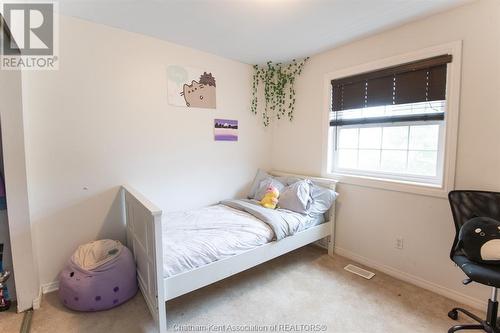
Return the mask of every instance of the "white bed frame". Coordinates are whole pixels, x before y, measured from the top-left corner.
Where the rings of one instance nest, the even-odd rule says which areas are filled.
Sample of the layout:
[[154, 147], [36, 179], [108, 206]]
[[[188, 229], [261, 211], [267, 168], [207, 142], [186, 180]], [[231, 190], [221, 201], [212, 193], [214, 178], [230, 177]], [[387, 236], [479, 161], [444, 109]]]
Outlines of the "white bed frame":
[[[162, 244], [162, 211], [141, 194], [128, 185], [123, 185], [122, 198], [124, 205], [124, 213], [127, 235], [127, 245], [134, 255], [136, 262], [138, 283], [150, 311], [157, 324], [159, 333], [167, 333], [166, 301], [198, 289], [255, 266], [306, 245], [327, 237], [328, 254], [333, 256], [335, 216], [335, 205], [327, 212], [328, 219], [325, 223], [315, 226], [279, 241], [273, 241], [233, 257], [226, 258], [174, 276], [165, 278], [163, 273]], [[310, 179], [319, 185], [335, 190], [336, 181], [329, 179], [290, 174], [279, 172], [270, 172], [275, 176], [291, 176]]]

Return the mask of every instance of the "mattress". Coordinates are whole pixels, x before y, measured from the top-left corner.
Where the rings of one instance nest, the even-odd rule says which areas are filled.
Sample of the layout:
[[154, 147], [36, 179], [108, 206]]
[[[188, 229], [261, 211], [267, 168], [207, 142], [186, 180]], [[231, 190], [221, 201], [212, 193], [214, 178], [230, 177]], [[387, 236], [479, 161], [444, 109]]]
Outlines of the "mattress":
[[[194, 210], [168, 213], [164, 215], [162, 232], [163, 242], [164, 277], [170, 277], [205, 265], [213, 262], [237, 255], [265, 244], [273, 240], [275, 236], [271, 227], [259, 219], [248, 213], [219, 204]], [[316, 218], [306, 217], [300, 229], [303, 230], [324, 222], [323, 216]]]

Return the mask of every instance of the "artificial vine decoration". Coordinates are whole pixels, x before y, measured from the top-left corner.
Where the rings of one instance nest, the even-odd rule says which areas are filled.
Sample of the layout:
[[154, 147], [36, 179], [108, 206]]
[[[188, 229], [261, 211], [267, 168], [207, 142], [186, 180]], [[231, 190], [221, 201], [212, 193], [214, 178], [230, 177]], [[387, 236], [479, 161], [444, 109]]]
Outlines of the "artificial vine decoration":
[[265, 106], [262, 114], [264, 126], [268, 126], [273, 116], [280, 119], [286, 115], [290, 121], [293, 119], [295, 107], [295, 92], [294, 85], [296, 77], [300, 75], [305, 62], [310, 58], [308, 57], [298, 62], [294, 59], [289, 63], [285, 64], [279, 63], [274, 64], [270, 61], [264, 66], [253, 65], [254, 70], [252, 92], [252, 98], [251, 109], [252, 113], [257, 114], [258, 92], [258, 87], [260, 82], [264, 82], [264, 88]]

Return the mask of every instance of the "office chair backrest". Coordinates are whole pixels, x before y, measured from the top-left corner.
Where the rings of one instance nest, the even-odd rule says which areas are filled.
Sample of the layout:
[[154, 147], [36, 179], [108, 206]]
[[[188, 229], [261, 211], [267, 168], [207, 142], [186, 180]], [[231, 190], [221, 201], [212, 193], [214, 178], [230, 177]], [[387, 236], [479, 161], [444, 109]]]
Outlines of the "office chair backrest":
[[500, 221], [500, 193], [496, 192], [478, 191], [451, 191], [448, 196], [453, 216], [456, 232], [454, 242], [450, 253], [450, 257], [453, 257], [457, 250], [458, 236], [460, 229], [465, 222], [475, 217], [488, 217]]

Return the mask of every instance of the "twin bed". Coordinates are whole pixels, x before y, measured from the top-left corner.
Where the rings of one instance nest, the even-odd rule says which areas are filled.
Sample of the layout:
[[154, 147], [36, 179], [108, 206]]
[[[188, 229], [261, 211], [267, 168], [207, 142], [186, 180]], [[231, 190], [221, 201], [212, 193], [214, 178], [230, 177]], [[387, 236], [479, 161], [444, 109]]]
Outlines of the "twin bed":
[[[126, 184], [122, 191], [124, 206], [124, 214], [127, 233], [127, 245], [134, 255], [136, 261], [138, 283], [150, 311], [156, 322], [160, 333], [166, 332], [166, 301], [190, 292], [255, 266], [308, 244], [325, 238], [329, 255], [333, 254], [335, 203], [323, 214], [311, 216], [282, 209], [272, 210], [260, 206], [255, 200], [227, 200], [215, 205], [185, 212], [164, 213], [140, 193]], [[308, 179], [316, 185], [334, 191], [336, 184], [335, 180], [282, 173], [272, 172], [273, 177], [292, 177], [297, 180]]]

